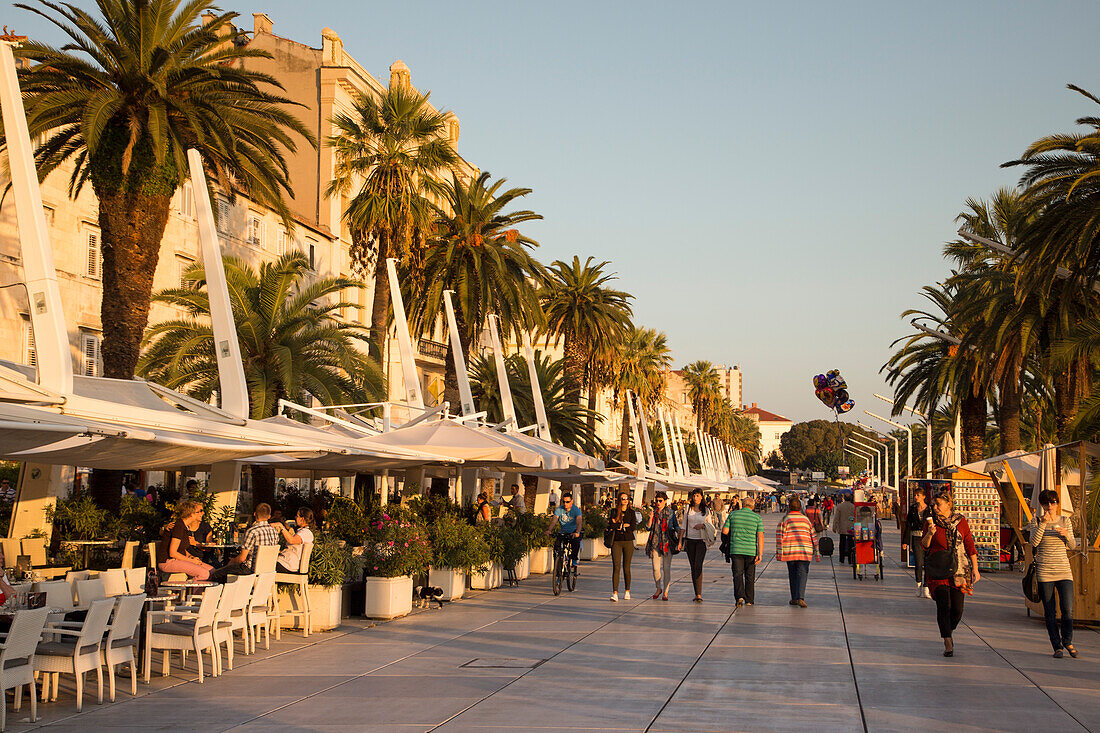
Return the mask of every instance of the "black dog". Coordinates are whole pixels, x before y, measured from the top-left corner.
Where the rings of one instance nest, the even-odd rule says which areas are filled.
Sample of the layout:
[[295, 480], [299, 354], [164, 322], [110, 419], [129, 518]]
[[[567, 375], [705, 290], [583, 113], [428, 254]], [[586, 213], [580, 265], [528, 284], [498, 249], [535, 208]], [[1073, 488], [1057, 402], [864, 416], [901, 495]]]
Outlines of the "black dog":
[[443, 592], [442, 588], [430, 586], [417, 586], [414, 590], [414, 599], [418, 607], [425, 608], [429, 608], [432, 602], [438, 603], [439, 608], [443, 608], [444, 602], [442, 599]]

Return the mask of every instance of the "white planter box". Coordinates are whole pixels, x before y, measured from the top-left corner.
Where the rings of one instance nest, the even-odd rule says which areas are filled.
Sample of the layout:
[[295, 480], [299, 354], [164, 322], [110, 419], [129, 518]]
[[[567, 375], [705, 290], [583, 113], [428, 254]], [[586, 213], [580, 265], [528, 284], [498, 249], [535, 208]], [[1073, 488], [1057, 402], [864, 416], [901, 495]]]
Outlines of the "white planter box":
[[[334, 586], [330, 587], [312, 585], [308, 586], [310, 612], [310, 631], [325, 631], [337, 628], [345, 614], [344, 601], [344, 586]], [[284, 615], [288, 612], [302, 610], [302, 599], [299, 589], [283, 585], [277, 596], [280, 612], [280, 626], [285, 629], [300, 629], [304, 624], [304, 617], [291, 617]]]
[[602, 545], [602, 540], [594, 538], [582, 538], [578, 558], [587, 561], [598, 559], [599, 555], [598, 547]]
[[429, 570], [429, 585], [439, 587], [443, 592], [442, 600], [449, 601], [457, 600], [463, 596], [466, 583], [466, 572], [447, 568], [434, 569]]
[[470, 580], [470, 588], [480, 590], [487, 590], [499, 587], [503, 584], [503, 568], [499, 563], [493, 562], [488, 567], [484, 573], [474, 573], [469, 576]]
[[412, 594], [413, 588], [411, 576], [401, 576], [393, 578], [384, 578], [367, 576], [365, 580], [365, 602], [363, 615], [370, 618], [389, 619], [408, 614], [412, 609]]
[[521, 581], [530, 576], [530, 555], [526, 554], [516, 565], [515, 570], [515, 576], [517, 581]]
[[545, 574], [552, 571], [552, 553], [551, 548], [545, 547], [533, 549], [529, 555], [530, 574]]
[[635, 531], [635, 543], [636, 547], [640, 548], [644, 548], [647, 542], [650, 535], [650, 531]]

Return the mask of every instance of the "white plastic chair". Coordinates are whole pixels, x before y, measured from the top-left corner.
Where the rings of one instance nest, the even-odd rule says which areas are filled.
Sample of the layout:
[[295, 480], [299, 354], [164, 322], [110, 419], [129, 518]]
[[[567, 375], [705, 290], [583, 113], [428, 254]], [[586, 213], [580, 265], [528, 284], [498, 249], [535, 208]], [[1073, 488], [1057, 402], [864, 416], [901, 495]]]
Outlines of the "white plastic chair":
[[252, 653], [255, 651], [260, 629], [264, 631], [265, 649], [270, 649], [271, 632], [270, 627], [273, 617], [270, 611], [270, 605], [275, 584], [275, 572], [270, 572], [256, 575], [253, 589], [247, 611], [247, 622], [250, 633], [250, 641]]
[[146, 596], [142, 593], [137, 595], [125, 595], [118, 598], [116, 608], [103, 643], [102, 652], [103, 663], [107, 667], [110, 701], [115, 702], [115, 667], [120, 664], [129, 663], [131, 676], [131, 694], [136, 696], [137, 686], [137, 664], [134, 653], [138, 643], [138, 629]]
[[[148, 542], [147, 549], [149, 560], [149, 566], [159, 573], [161, 572], [158, 567], [157, 554], [157, 542]], [[165, 580], [172, 581], [185, 581], [189, 577], [184, 573], [168, 573]]]
[[34, 667], [35, 653], [47, 619], [48, 609], [42, 608], [31, 610], [22, 610], [15, 613], [12, 624], [5, 640], [0, 646], [0, 698], [0, 731], [4, 731], [6, 724], [6, 690], [15, 688], [13, 710], [20, 711], [23, 688], [26, 684], [30, 700], [31, 713], [30, 722], [37, 722], [37, 700], [34, 679]]
[[235, 584], [236, 588], [236, 595], [230, 608], [230, 644], [234, 643], [232, 635], [237, 631], [241, 631], [241, 638], [244, 648], [244, 655], [252, 654], [251, 633], [248, 623], [248, 612], [255, 583], [257, 577], [254, 573], [249, 575], [239, 576]]
[[102, 581], [106, 597], [112, 597], [126, 595], [128, 591], [126, 573], [124, 569], [111, 569], [103, 572], [99, 575], [98, 579]]
[[74, 586], [77, 607], [81, 609], [87, 609], [96, 601], [102, 600], [108, 597], [106, 591], [104, 581], [100, 578], [93, 578], [85, 580], [77, 580]]
[[132, 569], [134, 566], [133, 562], [136, 549], [139, 543], [136, 539], [125, 543], [122, 554], [120, 565], [120, 569]]
[[240, 605], [240, 599], [242, 592], [250, 595], [251, 589], [251, 581], [245, 582], [245, 578], [251, 576], [236, 576], [224, 584], [221, 598], [215, 613], [215, 622], [212, 631], [219, 672], [221, 671], [220, 644], [226, 643], [227, 665], [229, 670], [233, 670], [234, 645], [232, 611]]
[[36, 592], [46, 592], [46, 605], [47, 609], [60, 611], [66, 613], [73, 611], [75, 607], [73, 600], [73, 591], [69, 583], [64, 580], [56, 580], [52, 581], [42, 581], [35, 583], [33, 587]]
[[34, 660], [34, 671], [43, 673], [42, 700], [47, 700], [51, 676], [53, 681], [52, 701], [57, 699], [59, 674], [64, 673], [73, 673], [76, 681], [76, 705], [78, 713], [82, 708], [84, 676], [87, 671], [96, 670], [98, 685], [98, 703], [103, 702], [103, 677], [100, 663], [102, 642], [115, 601], [114, 599], [100, 599], [91, 604], [80, 630], [56, 626], [45, 627], [46, 634], [76, 637], [71, 640], [43, 641], [38, 644]]
[[199, 682], [203, 684], [204, 678], [202, 651], [210, 651], [213, 676], [219, 675], [219, 656], [214, 641], [213, 628], [215, 613], [225, 586], [215, 585], [204, 590], [197, 611], [185, 613], [166, 611], [150, 611], [148, 615], [144, 661], [144, 679], [148, 685], [150, 678], [152, 652], [157, 649], [162, 650], [162, 675], [167, 676], [169, 672], [171, 650], [195, 651], [197, 659]]
[[129, 594], [137, 594], [145, 592], [145, 588], [147, 573], [146, 568], [131, 568], [125, 569], [125, 575]]
[[276, 545], [263, 545], [256, 548], [256, 556], [254, 566], [254, 573], [258, 574], [271, 573], [276, 572], [276, 565], [279, 552], [279, 547]]
[[[303, 543], [301, 552], [298, 573], [276, 572], [275, 580], [277, 585], [282, 584], [290, 585], [301, 591], [302, 600], [302, 608], [287, 611], [284, 615], [278, 608], [278, 603], [276, 598], [276, 639], [281, 639], [281, 615], [296, 617], [300, 616], [304, 617], [303, 636], [308, 638], [311, 624], [311, 613], [309, 601], [308, 582], [309, 563], [314, 543]], [[293, 589], [290, 596], [292, 603], [295, 597]]]

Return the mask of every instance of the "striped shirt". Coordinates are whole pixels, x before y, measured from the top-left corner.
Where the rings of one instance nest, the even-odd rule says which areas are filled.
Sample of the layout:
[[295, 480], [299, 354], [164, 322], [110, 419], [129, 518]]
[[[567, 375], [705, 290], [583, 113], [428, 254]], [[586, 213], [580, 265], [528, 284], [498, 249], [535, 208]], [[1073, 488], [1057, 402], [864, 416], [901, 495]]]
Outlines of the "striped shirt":
[[1076, 540], [1067, 521], [1065, 525], [1067, 530], [1066, 537], [1061, 537], [1055, 530], [1056, 523], [1042, 522], [1039, 517], [1035, 517], [1029, 527], [1036, 568], [1036, 577], [1039, 582], [1051, 582], [1059, 580], [1073, 580], [1072, 569], [1069, 562], [1067, 550], [1076, 549]]
[[816, 555], [816, 544], [814, 540], [814, 530], [809, 518], [800, 512], [792, 511], [787, 514], [777, 527], [776, 534], [776, 560], [781, 561], [811, 561]]

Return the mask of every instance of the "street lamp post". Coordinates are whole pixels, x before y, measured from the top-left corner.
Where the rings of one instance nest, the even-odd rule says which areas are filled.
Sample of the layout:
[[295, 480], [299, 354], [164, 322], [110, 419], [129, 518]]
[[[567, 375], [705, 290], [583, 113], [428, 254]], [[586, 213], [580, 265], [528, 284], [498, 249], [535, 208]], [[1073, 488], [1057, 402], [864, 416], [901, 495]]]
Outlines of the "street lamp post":
[[912, 478], [913, 472], [912, 441], [912, 432], [910, 428], [905, 425], [880, 416], [867, 410], [863, 411], [869, 416], [906, 431], [908, 442], [908, 456], [909, 468], [907, 476]]
[[872, 449], [865, 446], [861, 443], [855, 443], [849, 440], [848, 447], [857, 446], [865, 452], [873, 478], [880, 475], [879, 467], [878, 466], [880, 457], [877, 450]]
[[900, 481], [899, 474], [899, 443], [897, 438], [881, 432], [857, 420], [857, 424], [866, 429], [894, 441], [894, 452], [895, 456], [894, 465], [894, 476], [895, 482], [894, 486], [895, 490], [899, 490]]
[[[903, 409], [925, 420], [926, 434], [926, 477], [930, 478], [932, 471], [932, 429], [930, 417], [907, 406], [903, 406]], [[896, 402], [874, 392], [875, 397], [892, 405]]]
[[[888, 484], [888, 479], [886, 475], [886, 467], [888, 446], [870, 440], [864, 436], [854, 433], [848, 438], [852, 441], [862, 437], [862, 440], [857, 440], [857, 445], [861, 445], [866, 448], [874, 450], [879, 461], [878, 463], [879, 467], [880, 480], [883, 485]], [[880, 447], [883, 451], [882, 457], [878, 456], [878, 450]]]
[[862, 458], [866, 463], [869, 470], [873, 464], [871, 455], [863, 453], [847, 446], [843, 446], [843, 450], [852, 455]]

